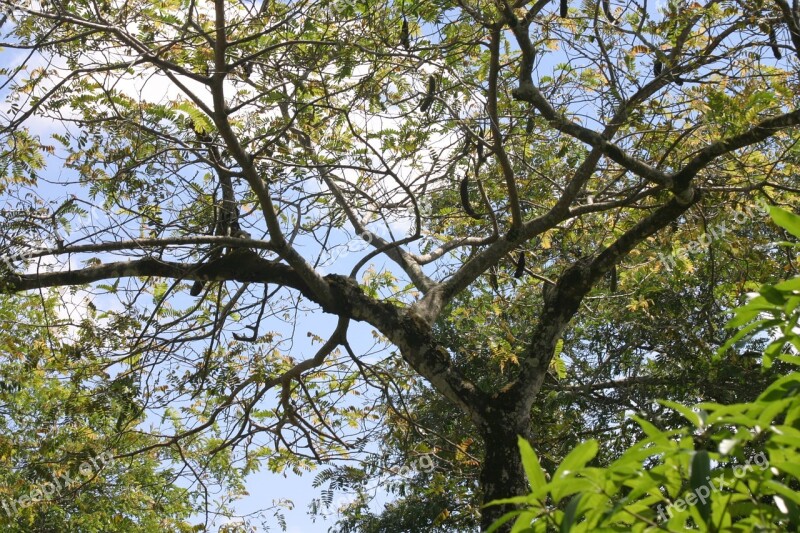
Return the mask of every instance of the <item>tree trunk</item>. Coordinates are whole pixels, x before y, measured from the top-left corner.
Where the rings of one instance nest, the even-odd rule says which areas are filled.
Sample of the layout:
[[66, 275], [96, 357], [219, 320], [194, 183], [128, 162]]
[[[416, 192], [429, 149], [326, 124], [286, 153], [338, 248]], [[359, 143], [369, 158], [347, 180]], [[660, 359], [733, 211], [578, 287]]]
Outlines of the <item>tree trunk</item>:
[[[529, 419], [499, 413], [482, 430], [485, 452], [480, 477], [480, 483], [484, 505], [492, 500], [528, 494], [529, 486], [523, 468], [518, 445], [518, 435], [529, 438]], [[498, 518], [516, 507], [511, 505], [489, 506], [482, 509], [481, 528], [484, 532]], [[513, 520], [498, 531], [504, 532], [510, 531]]]

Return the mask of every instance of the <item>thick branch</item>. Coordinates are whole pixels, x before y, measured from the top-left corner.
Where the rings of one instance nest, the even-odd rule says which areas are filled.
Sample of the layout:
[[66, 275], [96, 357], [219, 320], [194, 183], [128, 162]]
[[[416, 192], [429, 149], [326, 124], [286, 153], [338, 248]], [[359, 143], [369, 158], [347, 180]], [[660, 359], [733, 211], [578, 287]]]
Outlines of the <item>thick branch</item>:
[[77, 245], [65, 245], [64, 247], [32, 249], [5, 256], [0, 256], [0, 263], [8, 263], [18, 260], [25, 260], [43, 257], [51, 257], [68, 254], [87, 253], [97, 253], [124, 250], [162, 249], [168, 246], [188, 246], [204, 244], [208, 244], [233, 248], [243, 248], [273, 250], [273, 245], [268, 241], [252, 239], [245, 239], [228, 236], [203, 235], [194, 237], [148, 238], [91, 244]]
[[28, 274], [5, 273], [0, 280], [0, 286], [4, 292], [16, 292], [49, 287], [81, 285], [104, 280], [128, 277], [159, 277], [190, 280], [255, 282], [281, 284], [296, 289], [309, 297], [310, 289], [289, 266], [264, 259], [249, 251], [235, 251], [215, 261], [203, 264], [186, 264], [159, 260], [151, 257], [138, 260], [117, 262], [87, 267], [77, 270]]
[[[508, 194], [509, 207], [511, 212], [511, 231], [515, 233], [521, 229], [522, 219], [520, 204], [514, 170], [503, 145], [498, 108], [498, 81], [500, 66], [501, 30], [497, 29], [492, 34], [488, 84], [487, 105], [493, 140], [493, 150], [504, 177]], [[527, 36], [528, 24], [518, 24], [515, 15], [509, 11], [507, 16], [514, 20], [512, 27], [516, 31], [519, 27]], [[523, 65], [520, 69], [524, 72], [527, 68], [530, 76], [530, 69], [524, 65], [526, 61], [530, 61], [532, 66], [533, 57], [526, 57], [523, 53]]]
[[747, 131], [739, 135], [713, 143], [698, 152], [694, 158], [678, 172], [672, 178], [677, 189], [685, 189], [697, 173], [707, 166], [715, 159], [720, 156], [746, 146], [752, 145], [765, 140], [782, 130], [795, 126], [800, 125], [800, 109], [791, 112], [764, 120]]
[[670, 380], [653, 376], [633, 376], [617, 380], [612, 380], [594, 383], [588, 383], [573, 385], [556, 387], [556, 389], [562, 392], [573, 395], [602, 390], [615, 389], [634, 388], [638, 386], [645, 386], [667, 384]]
[[152, 258], [94, 266], [72, 271], [31, 274], [5, 274], [0, 280], [0, 287], [5, 293], [58, 286], [77, 286], [103, 280], [127, 277], [160, 277], [192, 280], [270, 283], [293, 288], [320, 305], [325, 312], [369, 323], [374, 326], [399, 348], [406, 361], [441, 393], [478, 422], [485, 400], [484, 395], [455, 369], [446, 350], [435, 341], [429, 327], [415, 315], [389, 303], [376, 300], [366, 295], [355, 281], [343, 276], [330, 275], [322, 279], [332, 297], [328, 302], [321, 302], [302, 277], [288, 265], [263, 259], [252, 251], [234, 251], [216, 261], [197, 265], [162, 261]]
[[443, 395], [457, 405], [480, 427], [484, 421], [483, 416], [487, 400], [486, 395], [471, 382], [462, 376], [454, 366], [447, 351], [435, 341], [429, 326], [415, 311], [414, 307], [406, 311], [386, 302], [377, 301], [368, 297], [352, 279], [337, 275], [330, 275], [325, 278], [330, 282], [337, 301], [346, 308], [342, 311], [355, 319], [369, 323], [375, 326], [394, 344], [399, 348], [403, 357], [418, 373], [424, 377]]
[[562, 274], [554, 287], [545, 285], [544, 294], [544, 307], [541, 313], [522, 362], [519, 377], [498, 394], [497, 401], [513, 409], [528, 410], [542, 383], [554, 351], [555, 345], [569, 322], [578, 310], [581, 302], [595, 284], [622, 258], [632, 251], [634, 247], [669, 224], [700, 199], [700, 194], [696, 194], [688, 205], [675, 198], [655, 211], [635, 225], [604, 250], [593, 258], [579, 260]]
[[252, 157], [246, 151], [240, 142], [229, 121], [227, 105], [225, 97], [225, 42], [227, 38], [224, 14], [224, 2], [216, 1], [216, 22], [215, 65], [217, 69], [222, 68], [223, 72], [217, 71], [212, 77], [210, 83], [214, 111], [211, 116], [230, 153], [241, 167], [245, 178], [257, 197], [269, 232], [270, 238], [274, 243], [276, 252], [302, 277], [307, 285], [316, 295], [315, 301], [331, 304], [331, 295], [325, 282], [313, 268], [285, 239], [268, 188], [257, 171]]
[[516, 99], [532, 103], [552, 127], [600, 150], [608, 157], [624, 168], [645, 179], [669, 189], [673, 189], [673, 181], [671, 177], [646, 163], [628, 155], [618, 146], [610, 141], [603, 135], [573, 122], [558, 113], [535, 86], [528, 84], [515, 89], [513, 93]]

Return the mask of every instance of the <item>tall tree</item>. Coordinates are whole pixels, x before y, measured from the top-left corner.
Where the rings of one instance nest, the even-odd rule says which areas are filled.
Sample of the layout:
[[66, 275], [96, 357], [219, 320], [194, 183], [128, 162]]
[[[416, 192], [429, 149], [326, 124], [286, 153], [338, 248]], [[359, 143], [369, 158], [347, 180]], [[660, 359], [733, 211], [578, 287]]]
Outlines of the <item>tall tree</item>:
[[[88, 292], [103, 312], [90, 329], [125, 341], [97, 349], [96, 357], [124, 367], [144, 413], [163, 422], [151, 432], [160, 447], [176, 449], [206, 437], [207, 455], [254, 467], [265, 458], [272, 469], [309, 466], [361, 450], [382, 407], [356, 400], [370, 386], [385, 387], [395, 359], [376, 364], [348, 334], [354, 322], [366, 323], [403, 358], [401, 364], [459, 410], [481, 439], [479, 490], [482, 502], [527, 492], [517, 448], [517, 436], [532, 437], [540, 421], [533, 417], [554, 357], [565, 341], [590, 345], [589, 329], [567, 327], [609, 285], [629, 293], [600, 304], [621, 321], [623, 311], [647, 313], [658, 287], [691, 268], [706, 221], [723, 220], [758, 197], [776, 203], [796, 203], [797, 78], [800, 14], [785, 2], [671, 3], [659, 14], [637, 3], [559, 6], [543, 1], [474, 0], [394, 3], [370, 0], [243, 3], [231, 0], [46, 1], [36, 6], [2, 0], [8, 12], [5, 28], [7, 107], [3, 121], [4, 193], [11, 210], [0, 247], [6, 254], [1, 284], [10, 293], [65, 285]], [[752, 213], [726, 252], [726, 281], [734, 284], [756, 252], [758, 220]], [[470, 302], [491, 291], [509, 296], [493, 314]], [[599, 377], [616, 381], [624, 370], [584, 357]], [[675, 319], [696, 292], [670, 287]], [[464, 312], [473, 325], [474, 337], [446, 335], [448, 329], [464, 332]], [[501, 505], [482, 513], [483, 527], [507, 510]], [[307, 315], [332, 314], [337, 324], [307, 323]], [[654, 357], [660, 347], [641, 342], [639, 357]], [[367, 240], [369, 250], [350, 251], [355, 238]], [[769, 264], [781, 263], [777, 253], [763, 253]], [[311, 326], [308, 343], [297, 334]], [[673, 335], [688, 335], [677, 323]]]
[[[4, 325], [0, 333], [0, 414], [0, 527], [7, 532], [38, 532], [71, 531], [79, 532], [124, 531], [160, 532], [165, 530], [185, 532], [194, 530], [189, 519], [192, 514], [204, 511], [202, 488], [185, 482], [187, 477], [171, 465], [170, 450], [156, 448], [150, 453], [125, 454], [158, 441], [128, 429], [142, 414], [137, 408], [137, 395], [124, 375], [109, 376], [106, 362], [94, 357], [90, 348], [94, 342], [89, 335], [69, 335], [70, 317], [58, 316], [56, 311], [59, 298], [48, 290], [41, 294], [0, 295], [0, 319]], [[83, 360], [82, 375], [70, 371], [75, 360]], [[220, 469], [208, 482], [226, 477]]]

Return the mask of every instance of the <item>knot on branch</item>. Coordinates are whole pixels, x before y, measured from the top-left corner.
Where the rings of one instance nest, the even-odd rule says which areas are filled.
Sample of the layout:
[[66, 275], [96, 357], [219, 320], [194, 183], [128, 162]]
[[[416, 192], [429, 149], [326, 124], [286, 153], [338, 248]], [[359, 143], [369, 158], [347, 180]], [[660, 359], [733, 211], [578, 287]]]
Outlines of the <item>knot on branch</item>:
[[363, 299], [368, 298], [356, 280], [350, 277], [337, 274], [330, 274], [324, 277], [329, 284], [337, 306], [344, 311], [350, 311], [354, 305], [364, 304]]
[[555, 286], [546, 283], [543, 294], [546, 307], [559, 307], [561, 311], [569, 312], [572, 308], [577, 308], [583, 295], [591, 284], [591, 280], [590, 257], [584, 257], [579, 259], [562, 274]]
[[532, 81], [520, 80], [519, 87], [512, 90], [512, 96], [515, 100], [528, 102], [532, 102], [533, 98], [534, 85], [533, 85]]
[[517, 228], [511, 227], [506, 234], [506, 239], [510, 242], [515, 242], [520, 236], [521, 231]]
[[680, 205], [685, 206], [691, 205], [695, 201], [696, 189], [690, 186], [681, 190], [674, 191], [674, 195], [676, 200]]
[[265, 265], [269, 266], [274, 263], [261, 257], [253, 250], [241, 248], [235, 249], [221, 257], [201, 265], [196, 271], [194, 279], [200, 278], [210, 280], [231, 278], [243, 281], [260, 281], [263, 277], [263, 269]]

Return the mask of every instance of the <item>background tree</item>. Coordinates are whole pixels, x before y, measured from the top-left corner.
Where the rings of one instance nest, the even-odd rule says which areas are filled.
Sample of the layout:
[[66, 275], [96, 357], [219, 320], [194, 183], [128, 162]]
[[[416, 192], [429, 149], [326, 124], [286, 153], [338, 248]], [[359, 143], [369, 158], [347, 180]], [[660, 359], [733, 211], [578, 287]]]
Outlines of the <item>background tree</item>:
[[[56, 315], [55, 309], [60, 299], [54, 294], [0, 295], [0, 318], [4, 325], [0, 338], [3, 347], [0, 374], [0, 433], [0, 527], [11, 532], [189, 531], [194, 531], [188, 520], [191, 514], [202, 511], [203, 491], [178, 469], [163, 468], [164, 462], [175, 461], [168, 449], [126, 456], [125, 453], [158, 442], [149, 436], [124, 430], [142, 417], [136, 406], [138, 399], [125, 375], [109, 376], [105, 362], [95, 359], [91, 347], [94, 340], [85, 334], [92, 329], [89, 324], [77, 339], [69, 334], [70, 318]], [[83, 361], [81, 376], [68, 371], [76, 360]], [[222, 469], [209, 478], [209, 487], [213, 478], [227, 478]], [[235, 477], [225, 484], [232, 485]]]
[[[0, 246], [8, 254], [2, 282], [8, 293], [65, 285], [87, 292], [102, 314], [91, 322], [92, 335], [124, 341], [93, 346], [93, 357], [124, 372], [142, 415], [158, 423], [139, 452], [203, 441], [204, 453], [181, 459], [201, 472], [219, 461], [250, 471], [263, 461], [274, 470], [306, 467], [359, 453], [379, 427], [387, 396], [408, 394], [384, 376], [414, 374], [472, 424], [480, 466], [477, 484], [462, 493], [475, 503], [527, 492], [516, 437], [544, 437], [539, 446], [551, 446], [546, 428], [586, 424], [598, 429], [624, 406], [644, 408], [649, 392], [620, 395], [582, 422], [576, 401], [550, 403], [548, 375], [577, 372], [571, 392], [590, 394], [669, 376], [662, 366], [684, 360], [687, 374], [709, 369], [693, 357], [725, 337], [709, 318], [728, 306], [734, 285], [792, 264], [793, 257], [758, 247], [770, 230], [750, 209], [747, 223], [721, 234], [739, 206], [754, 206], [755, 199], [796, 204], [797, 65], [800, 19], [786, 2], [670, 3], [661, 13], [635, 3], [556, 6], [549, 2], [460, 1], [390, 3], [370, 1], [243, 2], [51, 1], [34, 6], [6, 1], [5, 49], [16, 51], [2, 72], [6, 77], [4, 196], [15, 208]], [[401, 357], [367, 357], [359, 321]], [[697, 263], [694, 240], [716, 227], [713, 260]], [[371, 250], [341, 255], [356, 236], [368, 241]], [[305, 326], [305, 316], [336, 316], [336, 323]], [[480, 516], [485, 527], [506, 510], [501, 505]], [[637, 332], [635, 325], [663, 319], [672, 322]], [[42, 118], [57, 122], [58, 132], [41, 131]], [[77, 360], [64, 371], [80, 377], [84, 364]]]

